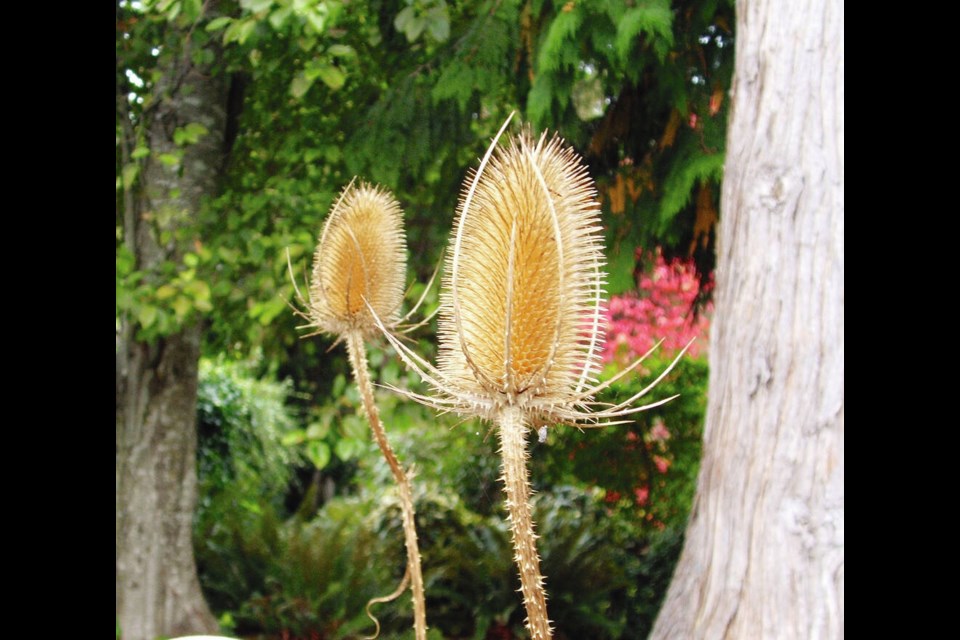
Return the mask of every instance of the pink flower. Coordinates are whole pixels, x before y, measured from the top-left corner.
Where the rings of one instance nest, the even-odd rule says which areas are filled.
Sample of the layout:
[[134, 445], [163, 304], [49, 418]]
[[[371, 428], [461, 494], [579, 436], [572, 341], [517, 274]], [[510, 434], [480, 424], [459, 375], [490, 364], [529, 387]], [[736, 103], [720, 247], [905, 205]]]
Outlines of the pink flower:
[[654, 265], [651, 271], [639, 277], [639, 290], [611, 298], [607, 308], [607, 337], [603, 353], [604, 362], [618, 361], [625, 364], [649, 350], [658, 340], [663, 339], [663, 355], [667, 357], [680, 349], [694, 338], [700, 338], [688, 352], [695, 358], [704, 346], [708, 337], [710, 306], [694, 319], [691, 311], [700, 290], [693, 262], [676, 259], [666, 263], [661, 250], [653, 251]]
[[667, 440], [672, 436], [662, 420], [657, 419], [655, 422], [649, 434], [650, 440], [654, 442], [658, 442]]
[[638, 487], [634, 489], [635, 501], [638, 506], [644, 506], [648, 502], [649, 496], [649, 487], [644, 486], [642, 487]]

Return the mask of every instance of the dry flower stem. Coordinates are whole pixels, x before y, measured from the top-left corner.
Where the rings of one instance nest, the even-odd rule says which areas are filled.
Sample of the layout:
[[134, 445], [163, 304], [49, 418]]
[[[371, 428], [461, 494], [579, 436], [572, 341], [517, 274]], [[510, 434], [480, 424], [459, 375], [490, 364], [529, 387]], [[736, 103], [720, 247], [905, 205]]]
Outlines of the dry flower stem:
[[507, 507], [511, 524], [515, 554], [514, 558], [519, 569], [521, 580], [521, 589], [527, 613], [526, 624], [534, 640], [544, 640], [552, 637], [547, 614], [544, 580], [540, 572], [533, 521], [529, 501], [531, 490], [526, 462], [528, 457], [526, 442], [529, 431], [521, 411], [515, 408], [502, 411], [498, 430], [501, 447], [502, 465]]
[[[402, 301], [406, 266], [405, 255], [406, 247], [401, 208], [394, 197], [386, 190], [355, 179], [341, 191], [324, 225], [314, 258], [313, 273], [306, 301], [297, 289], [298, 297], [308, 310], [298, 313], [316, 333], [329, 333], [337, 336], [337, 342], [346, 341], [350, 361], [360, 390], [364, 408], [376, 441], [389, 465], [399, 490], [408, 563], [407, 571], [412, 585], [416, 640], [426, 640], [426, 620], [422, 572], [416, 534], [411, 484], [388, 442], [374, 399], [363, 339], [385, 330], [381, 318], [385, 319], [393, 332], [402, 319], [397, 318]], [[372, 600], [367, 607], [369, 616], [369, 605], [393, 599], [389, 596]]]
[[595, 395], [637, 366], [638, 362], [606, 382], [598, 383], [604, 274], [603, 238], [594, 183], [578, 155], [559, 138], [533, 137], [527, 130], [498, 147], [509, 118], [492, 141], [475, 172], [465, 182], [442, 286], [438, 332], [440, 347], [435, 367], [392, 336], [371, 307], [371, 312], [402, 360], [432, 386], [435, 393], [423, 395], [401, 390], [404, 395], [431, 407], [491, 421], [499, 427], [504, 482], [528, 626], [534, 640], [552, 638], [529, 501], [526, 440], [531, 430], [563, 424], [586, 428], [625, 423], [631, 414], [658, 406], [670, 398], [642, 406], [631, 406], [668, 374], [684, 352], [653, 383], [625, 401], [613, 405], [595, 400]]
[[414, 617], [414, 627], [417, 640], [426, 640], [426, 618], [424, 590], [414, 517], [415, 515], [411, 485], [406, 473], [400, 465], [388, 441], [374, 400], [373, 391], [362, 335], [356, 331], [352, 331], [346, 337], [349, 358], [360, 392], [365, 412], [377, 443], [386, 460], [397, 483], [401, 498], [402, 518], [411, 584], [413, 595]]

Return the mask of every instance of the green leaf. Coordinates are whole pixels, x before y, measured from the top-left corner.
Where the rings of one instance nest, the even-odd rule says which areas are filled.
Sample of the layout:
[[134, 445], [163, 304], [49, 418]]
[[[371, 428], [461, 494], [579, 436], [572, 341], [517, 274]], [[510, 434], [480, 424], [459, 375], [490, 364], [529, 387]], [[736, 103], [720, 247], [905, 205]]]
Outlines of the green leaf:
[[186, 253], [183, 257], [183, 261], [186, 266], [190, 267], [194, 267], [198, 266], [199, 258], [196, 254], [192, 253]]
[[177, 289], [169, 284], [164, 284], [159, 287], [156, 291], [156, 296], [158, 300], [164, 300], [172, 297], [178, 293]]
[[413, 6], [409, 5], [400, 11], [395, 18], [394, 22], [394, 26], [397, 31], [405, 32], [408, 24], [411, 20], [415, 18], [415, 12]]
[[368, 428], [366, 420], [356, 414], [344, 416], [342, 424], [343, 430], [347, 437], [359, 440], [365, 440], [367, 434]]
[[549, 118], [551, 111], [551, 105], [553, 93], [552, 88], [552, 81], [550, 75], [546, 74], [539, 74], [536, 77], [528, 95], [527, 110], [527, 116], [535, 125], [540, 126]]
[[289, 432], [282, 437], [281, 444], [287, 447], [302, 444], [306, 439], [306, 435], [303, 429], [298, 429]]
[[670, 0], [652, 0], [627, 11], [617, 25], [617, 33], [615, 41], [615, 47], [622, 64], [628, 64], [630, 60], [630, 55], [635, 38], [642, 34], [649, 38], [660, 61], [663, 62], [670, 48], [673, 44], [673, 13], [670, 8]]
[[273, 4], [273, 0], [240, 0], [240, 6], [244, 9], [252, 13], [257, 13], [269, 8]]
[[287, 6], [285, 7], [281, 7], [271, 12], [268, 19], [271, 25], [275, 30], [279, 30], [284, 24], [292, 13], [291, 7]]
[[150, 151], [149, 148], [142, 146], [137, 146], [131, 154], [131, 158], [135, 160], [143, 158], [149, 155]]
[[240, 20], [236, 20], [224, 31], [223, 40], [225, 44], [235, 41], [242, 45], [249, 38], [256, 26], [256, 21], [251, 18]]
[[314, 440], [306, 443], [306, 455], [317, 469], [322, 469], [326, 467], [331, 458], [331, 451], [329, 445], [325, 442]]
[[208, 134], [208, 129], [203, 125], [199, 123], [188, 123], [188, 124], [175, 130], [173, 135], [174, 143], [179, 146], [183, 146], [197, 143], [202, 136]]
[[170, 167], [174, 167], [180, 163], [180, 156], [176, 154], [167, 153], [163, 153], [158, 156], [159, 161], [165, 166]]
[[571, 60], [570, 54], [578, 49], [576, 42], [577, 32], [583, 20], [582, 12], [575, 6], [572, 11], [562, 11], [555, 18], [548, 29], [537, 58], [537, 63], [540, 71], [553, 71], [570, 64]]
[[177, 17], [179, 15], [182, 8], [182, 4], [180, 1], [176, 1], [169, 4], [169, 8], [166, 12], [166, 17], [169, 22], [173, 22]]
[[427, 26], [427, 22], [423, 17], [416, 15], [415, 11], [413, 6], [408, 6], [400, 11], [396, 17], [394, 23], [395, 28], [406, 35], [408, 42], [412, 42], [417, 40]]
[[200, 308], [202, 303], [207, 303], [202, 306], [209, 306], [209, 302], [211, 293], [209, 286], [204, 280], [194, 280], [184, 286], [184, 292], [189, 294], [193, 299], [197, 307]]
[[201, 0], [182, 0], [183, 4], [183, 10], [185, 18], [190, 22], [195, 22], [200, 15], [202, 6]]
[[286, 309], [286, 305], [284, 301], [278, 297], [270, 299], [259, 305], [258, 321], [261, 325], [266, 326], [270, 324], [276, 317]]
[[714, 154], [693, 155], [676, 163], [671, 171], [664, 180], [659, 215], [660, 228], [665, 230], [673, 218], [690, 202], [696, 182], [712, 180], [718, 183], [722, 182], [724, 159], [724, 153], [712, 153]]
[[627, 243], [623, 242], [615, 250], [608, 252], [608, 261], [606, 269], [608, 273], [606, 290], [608, 295], [613, 296], [634, 290], [636, 286], [633, 276], [633, 271], [635, 266], [634, 249]]
[[325, 33], [326, 21], [326, 16], [312, 9], [309, 9], [304, 12], [304, 17], [306, 18], [307, 22], [318, 35]]
[[341, 396], [344, 392], [346, 385], [346, 377], [342, 374], [338, 374], [334, 379], [331, 394], [334, 398]]
[[354, 48], [348, 45], [338, 44], [334, 44], [327, 48], [327, 51], [330, 55], [340, 57], [345, 57], [355, 58], [357, 54]]
[[359, 456], [364, 451], [364, 443], [354, 439], [345, 438], [338, 441], [335, 445], [334, 450], [338, 458], [343, 461], [348, 461]]
[[191, 310], [193, 306], [190, 300], [184, 296], [178, 296], [171, 305], [175, 313], [178, 320], [183, 320]]
[[427, 11], [424, 17], [427, 24], [428, 33], [438, 42], [444, 42], [449, 38], [450, 32], [450, 21], [446, 3], [442, 2]]
[[151, 328], [157, 316], [157, 308], [149, 305], [144, 305], [138, 309], [137, 314], [138, 320], [141, 326], [145, 329]]
[[314, 422], [309, 425], [306, 431], [306, 438], [320, 440], [326, 438], [330, 430], [330, 425], [328, 421], [326, 422]]
[[122, 172], [122, 182], [125, 187], [131, 187], [139, 174], [139, 165], [135, 163], [130, 163], [125, 165]]
[[209, 22], [205, 28], [206, 32], [212, 32], [217, 31], [222, 29], [233, 22], [233, 18], [224, 16], [222, 16], [214, 19]]
[[318, 73], [320, 78], [331, 90], [335, 91], [341, 88], [345, 84], [346, 77], [342, 70], [339, 67], [330, 65], [318, 68]]
[[303, 71], [296, 73], [290, 85], [290, 94], [297, 99], [301, 99], [313, 84], [313, 79], [308, 79]]

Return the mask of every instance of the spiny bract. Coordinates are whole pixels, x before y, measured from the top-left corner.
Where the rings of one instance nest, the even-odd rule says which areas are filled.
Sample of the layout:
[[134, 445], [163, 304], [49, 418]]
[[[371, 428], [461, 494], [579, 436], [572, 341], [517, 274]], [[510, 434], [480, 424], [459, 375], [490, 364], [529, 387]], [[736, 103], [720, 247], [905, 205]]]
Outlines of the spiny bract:
[[310, 325], [321, 331], [340, 335], [356, 330], [367, 336], [379, 333], [371, 308], [388, 327], [396, 322], [404, 294], [406, 243], [400, 205], [387, 190], [361, 182], [356, 187], [352, 181], [343, 191], [334, 205], [323, 228], [314, 258], [308, 306]]

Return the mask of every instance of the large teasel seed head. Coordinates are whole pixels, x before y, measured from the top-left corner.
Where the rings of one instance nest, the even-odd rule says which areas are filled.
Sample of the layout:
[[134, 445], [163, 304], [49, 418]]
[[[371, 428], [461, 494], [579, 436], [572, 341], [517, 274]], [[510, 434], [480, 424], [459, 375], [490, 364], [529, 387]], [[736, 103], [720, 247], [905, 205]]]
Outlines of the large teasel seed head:
[[460, 201], [451, 250], [448, 254], [441, 297], [439, 371], [457, 387], [458, 396], [477, 398], [491, 416], [504, 406], [517, 405], [532, 417], [573, 401], [597, 368], [603, 274], [602, 237], [594, 184], [577, 154], [558, 137], [534, 137], [526, 130], [495, 150], [487, 163], [467, 178]]
[[380, 332], [371, 311], [388, 327], [396, 323], [404, 294], [406, 263], [406, 242], [400, 206], [388, 190], [362, 182], [351, 183], [341, 192], [324, 225], [314, 257], [308, 308], [309, 324], [321, 331], [341, 336], [355, 330], [368, 337]]
[[605, 280], [602, 231], [594, 183], [578, 155], [558, 137], [533, 136], [527, 129], [504, 144], [498, 143], [510, 120], [506, 120], [478, 166], [466, 179], [445, 264], [438, 330], [440, 345], [436, 367], [430, 364], [390, 334], [388, 322], [380, 326], [402, 359], [434, 388], [428, 396], [401, 390], [397, 391], [430, 407], [497, 422], [507, 413], [521, 415], [525, 424], [536, 429], [553, 423], [595, 428], [629, 421], [628, 416], [664, 404], [674, 397], [639, 406], [633, 406], [670, 372], [687, 349], [682, 350], [661, 375], [639, 392], [615, 405], [596, 401], [596, 395], [636, 369], [645, 356], [603, 383], [597, 383], [604, 326], [603, 296]]

